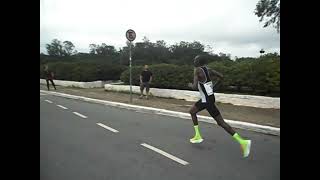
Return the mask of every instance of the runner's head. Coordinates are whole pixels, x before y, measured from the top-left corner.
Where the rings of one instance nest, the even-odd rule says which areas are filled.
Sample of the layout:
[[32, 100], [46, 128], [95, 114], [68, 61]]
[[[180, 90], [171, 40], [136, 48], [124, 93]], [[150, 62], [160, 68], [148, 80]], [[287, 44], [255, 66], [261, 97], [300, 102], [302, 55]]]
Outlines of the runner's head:
[[194, 65], [195, 67], [199, 67], [204, 65], [207, 64], [207, 57], [204, 55], [197, 55], [194, 59]]

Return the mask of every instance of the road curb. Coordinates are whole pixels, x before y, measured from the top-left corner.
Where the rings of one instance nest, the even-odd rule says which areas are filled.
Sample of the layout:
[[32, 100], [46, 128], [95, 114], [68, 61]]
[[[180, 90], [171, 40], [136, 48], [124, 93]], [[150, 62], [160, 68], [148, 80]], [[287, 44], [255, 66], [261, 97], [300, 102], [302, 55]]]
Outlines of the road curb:
[[[84, 101], [89, 102], [101, 104], [110, 106], [123, 108], [133, 110], [143, 110], [141, 111], [157, 114], [170, 116], [177, 117], [190, 120], [190, 114], [186, 113], [173, 111], [162, 109], [155, 108], [142, 106], [128, 104], [116, 102], [102, 100], [96, 99], [80, 96], [72, 95], [63, 93], [40, 90], [40, 92], [71, 99], [75, 99]], [[280, 136], [280, 128], [273, 127], [244, 122], [229, 120], [225, 119], [226, 122], [233, 127], [236, 128], [253, 131], [261, 133], [273, 135]], [[218, 124], [213, 119], [213, 118], [206, 116], [198, 116], [198, 120], [202, 122], [205, 122], [213, 124]]]

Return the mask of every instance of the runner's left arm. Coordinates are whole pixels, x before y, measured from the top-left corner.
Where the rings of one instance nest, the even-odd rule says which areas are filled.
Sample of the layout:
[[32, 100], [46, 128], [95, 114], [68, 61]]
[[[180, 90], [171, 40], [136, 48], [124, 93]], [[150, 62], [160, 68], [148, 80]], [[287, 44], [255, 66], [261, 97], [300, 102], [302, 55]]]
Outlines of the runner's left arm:
[[211, 77], [218, 77], [220, 81], [221, 80], [223, 79], [223, 75], [217, 71], [213, 70], [214, 69], [209, 69], [209, 74], [211, 79], [213, 79]]

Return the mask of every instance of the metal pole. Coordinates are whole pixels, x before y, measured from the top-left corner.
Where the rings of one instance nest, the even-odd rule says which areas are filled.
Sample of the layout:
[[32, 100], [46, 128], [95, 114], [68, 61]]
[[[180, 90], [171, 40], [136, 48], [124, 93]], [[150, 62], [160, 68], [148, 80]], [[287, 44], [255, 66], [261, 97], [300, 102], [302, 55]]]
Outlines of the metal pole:
[[132, 65], [131, 48], [131, 40], [130, 42], [130, 46], [129, 50], [130, 48], [129, 52], [130, 56], [129, 54], [130, 58], [129, 57], [130, 62], [130, 71], [129, 69], [130, 73], [130, 103], [132, 103], [132, 69], [131, 71], [132, 67], [131, 69]]

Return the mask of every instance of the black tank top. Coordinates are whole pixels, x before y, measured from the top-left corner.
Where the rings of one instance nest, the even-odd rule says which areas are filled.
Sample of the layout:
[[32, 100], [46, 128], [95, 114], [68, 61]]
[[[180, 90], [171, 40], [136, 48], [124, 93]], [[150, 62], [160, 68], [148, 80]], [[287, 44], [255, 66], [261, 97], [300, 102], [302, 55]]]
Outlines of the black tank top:
[[199, 68], [204, 72], [205, 76], [205, 81], [203, 82], [198, 81], [198, 88], [200, 93], [201, 99], [203, 103], [208, 102], [208, 97], [210, 96], [214, 96], [213, 89], [213, 85], [211, 80], [209, 74], [207, 67], [203, 67], [205, 66]]

